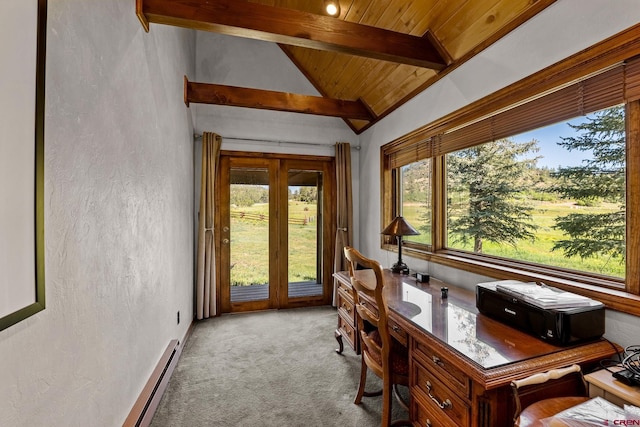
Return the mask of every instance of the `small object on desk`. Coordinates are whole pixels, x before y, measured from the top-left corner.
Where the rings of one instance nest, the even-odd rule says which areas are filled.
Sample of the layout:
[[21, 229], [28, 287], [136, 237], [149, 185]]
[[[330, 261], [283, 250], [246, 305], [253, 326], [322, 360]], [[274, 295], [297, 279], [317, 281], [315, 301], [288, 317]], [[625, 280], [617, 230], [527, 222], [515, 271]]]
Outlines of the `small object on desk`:
[[444, 299], [448, 298], [448, 288], [446, 287], [442, 287], [441, 290], [441, 297]]
[[631, 371], [627, 369], [623, 369], [623, 370], [613, 373], [613, 377], [618, 380], [629, 386], [640, 386], [640, 375]]
[[430, 278], [429, 274], [418, 272], [416, 274], [416, 280], [421, 283], [425, 283], [429, 282]]

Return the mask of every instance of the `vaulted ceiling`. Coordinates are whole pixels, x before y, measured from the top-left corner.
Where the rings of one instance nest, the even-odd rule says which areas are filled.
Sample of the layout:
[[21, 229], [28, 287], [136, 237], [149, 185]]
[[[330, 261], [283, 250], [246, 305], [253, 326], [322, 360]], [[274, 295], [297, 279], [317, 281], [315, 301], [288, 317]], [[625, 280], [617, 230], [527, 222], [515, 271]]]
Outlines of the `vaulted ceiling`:
[[136, 0], [137, 15], [147, 30], [151, 22], [276, 42], [323, 97], [316, 97], [218, 85], [214, 82], [185, 82], [185, 101], [286, 111], [342, 117], [356, 133], [360, 133], [444, 76], [550, 5], [556, 0], [340, 0], [340, 15], [331, 18], [324, 13], [324, 0]]

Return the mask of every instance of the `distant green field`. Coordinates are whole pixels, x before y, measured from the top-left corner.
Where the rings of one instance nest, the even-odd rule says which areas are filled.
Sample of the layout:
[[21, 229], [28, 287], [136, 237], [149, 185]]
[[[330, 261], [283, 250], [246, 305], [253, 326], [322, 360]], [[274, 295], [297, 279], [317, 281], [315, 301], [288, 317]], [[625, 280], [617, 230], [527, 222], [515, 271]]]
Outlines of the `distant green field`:
[[[566, 258], [561, 251], [551, 251], [555, 241], [563, 238], [562, 231], [553, 229], [554, 218], [587, 209], [591, 212], [612, 212], [617, 210], [615, 205], [603, 203], [599, 206], [586, 208], [565, 202], [536, 201], [532, 203], [534, 207], [533, 216], [533, 222], [539, 227], [536, 233], [536, 238], [534, 242], [521, 240], [516, 247], [505, 244], [501, 245], [489, 242], [483, 242], [483, 253], [508, 258], [571, 269], [591, 272], [616, 277], [625, 277], [625, 264], [620, 262], [620, 259], [596, 258], [582, 259], [578, 257]], [[403, 217], [417, 229], [423, 223], [424, 207], [417, 205], [404, 205]], [[422, 234], [418, 236], [412, 236], [406, 240], [424, 243], [431, 243], [431, 235], [420, 230]], [[467, 247], [457, 244], [451, 248], [466, 250], [472, 250], [472, 246]]]
[[[268, 204], [264, 204], [255, 204], [250, 207], [232, 208], [232, 212], [244, 212], [247, 216], [264, 215], [264, 221], [231, 217], [231, 284], [237, 286], [268, 283], [269, 254], [268, 237]], [[289, 282], [312, 281], [316, 280], [316, 205], [302, 202], [289, 201], [289, 217], [294, 223], [290, 223], [288, 227], [289, 239]]]
[[[483, 253], [508, 258], [571, 269], [597, 273], [615, 277], [625, 277], [625, 265], [617, 259], [593, 258], [583, 260], [579, 258], [567, 258], [559, 251], [552, 252], [553, 242], [563, 237], [560, 231], [553, 229], [554, 218], [579, 211], [585, 208], [568, 203], [538, 201], [534, 203], [533, 220], [539, 228], [534, 242], [520, 241], [515, 247], [487, 242], [483, 243]], [[269, 250], [268, 245], [268, 221], [264, 221], [232, 218], [231, 258], [232, 262], [231, 279], [232, 285], [246, 285], [262, 283], [268, 283]], [[302, 202], [289, 201], [290, 218], [301, 220], [307, 218], [307, 225], [289, 223], [289, 282], [316, 280], [316, 205]], [[405, 205], [403, 215], [415, 228], [419, 228], [423, 221], [423, 209], [418, 205]], [[268, 204], [257, 204], [250, 207], [232, 208], [233, 212], [242, 211], [246, 213], [268, 216]], [[420, 229], [421, 234], [406, 239], [417, 242], [430, 243], [431, 234]], [[603, 204], [598, 208], [588, 207], [591, 213], [597, 210], [604, 212], [616, 210], [614, 205]], [[454, 248], [465, 250], [473, 249], [457, 244]]]

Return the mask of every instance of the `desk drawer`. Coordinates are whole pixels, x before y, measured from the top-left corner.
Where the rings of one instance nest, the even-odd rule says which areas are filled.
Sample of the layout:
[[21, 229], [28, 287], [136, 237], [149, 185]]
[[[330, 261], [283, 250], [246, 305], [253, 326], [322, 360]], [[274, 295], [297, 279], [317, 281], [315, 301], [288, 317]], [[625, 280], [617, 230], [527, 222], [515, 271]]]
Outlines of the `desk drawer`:
[[413, 339], [414, 347], [414, 352], [421, 360], [425, 367], [429, 370], [436, 376], [452, 388], [459, 395], [469, 398], [470, 392], [470, 381], [467, 375], [461, 370], [449, 363], [446, 358], [431, 348]]
[[407, 332], [403, 329], [395, 322], [392, 319], [388, 319], [388, 324], [390, 335], [394, 338], [401, 344], [405, 347], [407, 347]]
[[349, 344], [353, 349], [357, 351], [356, 346], [356, 340], [357, 340], [355, 328], [347, 321], [341, 316], [338, 316], [338, 328], [342, 335], [344, 339], [346, 339]]
[[458, 396], [456, 392], [439, 380], [437, 376], [414, 360], [412, 373], [416, 383], [412, 387], [412, 392], [415, 392], [425, 404], [425, 408], [427, 413], [438, 419], [444, 420], [448, 418], [457, 426], [467, 426], [469, 422], [470, 410], [469, 404]]
[[415, 426], [426, 427], [467, 427], [465, 426], [461, 426], [457, 424], [449, 418], [447, 417], [442, 418], [438, 416], [440, 414], [429, 412], [426, 408], [426, 404], [421, 400], [422, 396], [413, 399], [411, 403], [411, 412], [413, 415]]
[[358, 294], [360, 295], [360, 304], [365, 307], [369, 309], [376, 316], [380, 315], [379, 314], [378, 310], [375, 304], [375, 302], [373, 302], [366, 297], [362, 296], [362, 294]]
[[354, 303], [350, 295], [346, 291], [339, 287], [337, 297], [337, 305], [340, 317], [348, 319], [352, 327], [355, 326], [355, 319], [356, 321]]

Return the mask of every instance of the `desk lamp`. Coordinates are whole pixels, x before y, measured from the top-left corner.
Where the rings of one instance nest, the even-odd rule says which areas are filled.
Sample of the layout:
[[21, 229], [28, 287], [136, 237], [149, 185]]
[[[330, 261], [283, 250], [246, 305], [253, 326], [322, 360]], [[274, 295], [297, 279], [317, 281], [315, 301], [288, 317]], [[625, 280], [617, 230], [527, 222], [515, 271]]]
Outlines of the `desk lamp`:
[[420, 233], [415, 229], [401, 216], [397, 216], [381, 233], [382, 235], [395, 236], [398, 244], [398, 262], [391, 267], [391, 271], [395, 273], [409, 274], [409, 268], [402, 260], [402, 236], [419, 235]]

